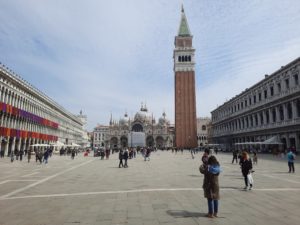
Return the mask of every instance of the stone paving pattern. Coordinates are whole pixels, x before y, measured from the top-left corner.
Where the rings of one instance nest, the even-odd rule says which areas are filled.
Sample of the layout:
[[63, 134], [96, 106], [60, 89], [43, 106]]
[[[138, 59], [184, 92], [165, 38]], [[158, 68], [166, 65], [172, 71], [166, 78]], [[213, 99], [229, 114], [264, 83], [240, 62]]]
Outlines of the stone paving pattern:
[[258, 165], [254, 165], [254, 189], [247, 192], [243, 190], [244, 183], [238, 164], [231, 164], [231, 153], [219, 153], [217, 157], [221, 164], [223, 171], [220, 176], [221, 196], [219, 211], [219, 218], [210, 219], [205, 217], [207, 210], [207, 202], [203, 195], [202, 186], [203, 177], [198, 170], [201, 160], [202, 153], [197, 154], [193, 160], [189, 152], [176, 153], [157, 151], [151, 155], [151, 160], [145, 162], [140, 155], [129, 161], [129, 168], [118, 168], [117, 154], [113, 154], [109, 160], [102, 160], [98, 158], [78, 156], [73, 160], [66, 156], [54, 156], [49, 159], [49, 164], [38, 165], [33, 161], [29, 163], [17, 161], [11, 164], [8, 158], [0, 159], [0, 225], [60, 225], [75, 224], [93, 225], [97, 224], [108, 225], [126, 224], [131, 225], [171, 225], [222, 224], [226, 225], [243, 224], [254, 224], [295, 225], [300, 223], [300, 186], [299, 163], [295, 164], [296, 174], [289, 174], [286, 160], [268, 155], [259, 155]]

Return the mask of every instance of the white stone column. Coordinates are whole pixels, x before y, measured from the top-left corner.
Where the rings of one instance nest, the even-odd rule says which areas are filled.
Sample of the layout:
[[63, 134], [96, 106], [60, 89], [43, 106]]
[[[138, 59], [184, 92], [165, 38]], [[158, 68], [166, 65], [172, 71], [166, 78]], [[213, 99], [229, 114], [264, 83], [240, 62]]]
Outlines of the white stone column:
[[5, 137], [8, 138], [5, 140], [7, 140], [4, 147], [4, 155], [10, 156], [8, 154], [9, 141], [9, 137]]
[[266, 111], [261, 112], [263, 113], [263, 124], [265, 125], [267, 123], [266, 120]]
[[18, 143], [17, 146], [17, 150], [20, 151], [21, 149], [21, 138], [20, 138]]
[[272, 109], [270, 108], [268, 109], [269, 113], [269, 117], [270, 123], [273, 123], [273, 116]]
[[292, 119], [296, 119], [297, 117], [297, 110], [296, 101], [295, 100], [291, 102], [292, 108], [292, 113], [293, 115], [292, 114]]
[[276, 113], [276, 122], [279, 122], [280, 120], [280, 115], [279, 106], [277, 106], [275, 107]]
[[255, 114], [257, 115], [258, 121], [258, 126], [261, 126], [260, 114], [259, 113]]

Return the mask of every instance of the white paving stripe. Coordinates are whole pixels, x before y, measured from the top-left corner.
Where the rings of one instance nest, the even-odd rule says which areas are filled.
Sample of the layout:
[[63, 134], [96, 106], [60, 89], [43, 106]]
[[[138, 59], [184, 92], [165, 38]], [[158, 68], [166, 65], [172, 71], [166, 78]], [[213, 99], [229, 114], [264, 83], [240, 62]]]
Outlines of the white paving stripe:
[[27, 177], [40, 173], [38, 172], [35, 172], [21, 176], [22, 177]]
[[260, 174], [260, 175], [271, 178], [276, 179], [283, 180], [281, 181], [286, 181], [291, 183], [300, 184], [300, 182], [298, 181], [293, 180], [285, 179], [281, 177], [269, 175], [264, 174]]
[[47, 177], [32, 184], [28, 185], [24, 187], [13, 191], [7, 194], [0, 196], [0, 200], [3, 199], [7, 198], [21, 192], [33, 187], [40, 184], [45, 182], [60, 175], [72, 170], [76, 169], [77, 168], [85, 165], [95, 160], [96, 159], [92, 159], [92, 160], [87, 161], [78, 165], [65, 170], [48, 177]]
[[1, 180], [0, 185], [3, 184], [10, 182], [29, 182], [38, 181], [36, 180], [4, 180], [6, 181], [2, 181]]
[[[73, 193], [52, 194], [44, 195], [32, 195], [24, 196], [8, 197], [4, 197], [0, 198], [0, 201], [3, 200], [26, 199], [31, 198], [45, 198], [58, 197], [79, 196], [95, 195], [116, 194], [139, 193], [148, 192], [161, 192], [188, 191], [201, 191], [204, 189], [200, 188], [172, 188], [170, 189], [136, 189], [132, 190], [114, 191], [89, 192]], [[300, 188], [262, 188], [258, 189], [255, 189], [248, 192], [265, 191], [300, 191]], [[221, 191], [244, 191], [243, 189], [225, 188], [221, 188]]]

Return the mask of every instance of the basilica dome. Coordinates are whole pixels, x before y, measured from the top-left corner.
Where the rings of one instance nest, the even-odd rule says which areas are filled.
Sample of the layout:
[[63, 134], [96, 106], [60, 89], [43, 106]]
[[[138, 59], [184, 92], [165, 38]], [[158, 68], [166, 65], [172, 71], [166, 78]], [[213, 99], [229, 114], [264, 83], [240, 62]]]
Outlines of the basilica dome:
[[163, 116], [159, 118], [158, 123], [161, 125], [167, 125], [169, 122], [166, 117], [166, 113], [165, 112], [161, 115]]
[[122, 117], [119, 121], [119, 125], [122, 126], [127, 126], [128, 124], [128, 119], [129, 121], [127, 113], [125, 113], [123, 119]]

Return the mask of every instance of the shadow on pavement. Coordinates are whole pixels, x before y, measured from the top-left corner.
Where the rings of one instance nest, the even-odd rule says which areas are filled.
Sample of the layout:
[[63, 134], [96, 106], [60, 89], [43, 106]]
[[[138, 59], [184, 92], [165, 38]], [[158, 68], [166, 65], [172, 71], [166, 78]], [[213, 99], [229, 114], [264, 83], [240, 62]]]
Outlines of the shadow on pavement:
[[183, 210], [170, 210], [166, 211], [169, 215], [174, 217], [177, 218], [195, 217], [206, 217], [207, 213], [191, 212]]

